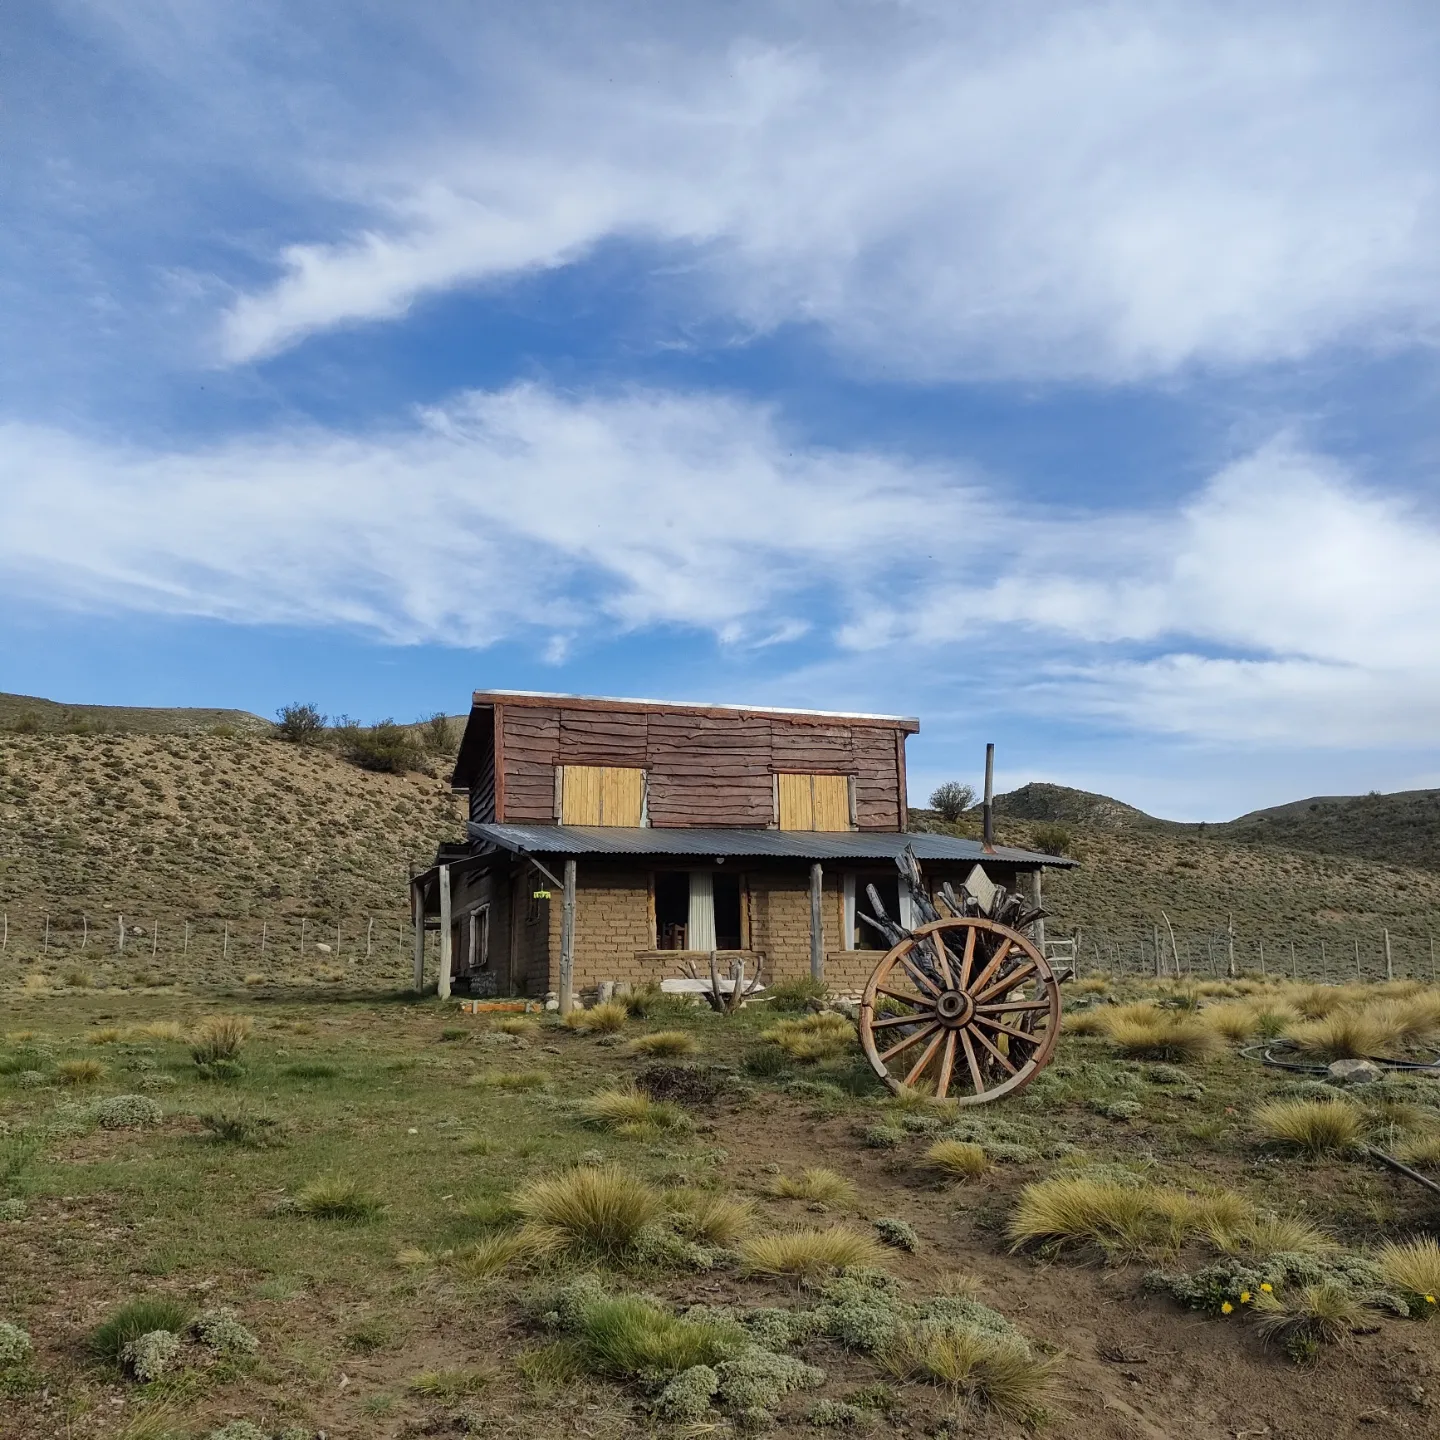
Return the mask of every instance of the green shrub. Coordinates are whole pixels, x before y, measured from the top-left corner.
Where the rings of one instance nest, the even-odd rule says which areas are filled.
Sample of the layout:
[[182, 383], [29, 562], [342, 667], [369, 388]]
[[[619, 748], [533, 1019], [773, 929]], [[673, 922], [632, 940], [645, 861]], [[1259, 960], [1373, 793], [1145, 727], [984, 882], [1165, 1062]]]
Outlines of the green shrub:
[[891, 1217], [882, 1217], [876, 1219], [873, 1223], [882, 1240], [889, 1245], [912, 1252], [920, 1250], [920, 1239], [912, 1225], [902, 1219]]
[[158, 1329], [143, 1334], [128, 1342], [121, 1351], [120, 1361], [140, 1383], [154, 1382], [170, 1370], [180, 1350], [180, 1337], [168, 1329]]
[[375, 1218], [385, 1209], [384, 1202], [351, 1178], [340, 1176], [320, 1176], [306, 1184], [296, 1197], [296, 1210], [312, 1218], [357, 1223]]
[[103, 1129], [132, 1129], [147, 1128], [160, 1124], [164, 1118], [162, 1108], [153, 1100], [143, 1095], [117, 1095], [96, 1103], [93, 1112], [97, 1122]]
[[205, 1312], [196, 1320], [193, 1328], [197, 1339], [206, 1347], [217, 1354], [233, 1356], [255, 1354], [259, 1349], [259, 1339], [241, 1323], [236, 1312], [228, 1307], [218, 1307]]
[[824, 1004], [829, 996], [824, 982], [809, 976], [804, 976], [779, 982], [768, 988], [768, 1008], [779, 1011], [802, 1012], [815, 1009]]
[[297, 702], [282, 706], [277, 712], [276, 737], [288, 742], [303, 745], [316, 743], [323, 735], [326, 719], [314, 704]]
[[513, 1196], [514, 1207], [531, 1223], [552, 1230], [564, 1246], [604, 1256], [617, 1256], [634, 1248], [643, 1230], [662, 1216], [665, 1206], [659, 1193], [618, 1166], [576, 1168], [563, 1174], [534, 1182]]
[[351, 722], [337, 728], [336, 737], [342, 757], [359, 768], [380, 773], [402, 774], [422, 769], [425, 762], [424, 753], [411, 732], [395, 723], [391, 717], [371, 727], [362, 727]]
[[116, 1364], [120, 1364], [125, 1347], [145, 1335], [162, 1330], [180, 1335], [189, 1327], [191, 1312], [180, 1300], [167, 1295], [151, 1295], [131, 1300], [114, 1312], [92, 1332], [89, 1343], [91, 1351], [100, 1359]]
[[284, 1128], [279, 1120], [267, 1114], [254, 1111], [245, 1105], [231, 1108], [221, 1108], [198, 1117], [210, 1140], [218, 1144], [228, 1144], [249, 1149], [261, 1149], [283, 1144]]
[[713, 1367], [743, 1347], [743, 1336], [734, 1325], [681, 1319], [641, 1296], [625, 1295], [598, 1299], [584, 1308], [577, 1331], [591, 1365], [600, 1372], [619, 1378], [672, 1376], [700, 1365]]
[[0, 1371], [17, 1367], [24, 1363], [30, 1355], [32, 1348], [30, 1336], [24, 1329], [8, 1322], [0, 1321]]

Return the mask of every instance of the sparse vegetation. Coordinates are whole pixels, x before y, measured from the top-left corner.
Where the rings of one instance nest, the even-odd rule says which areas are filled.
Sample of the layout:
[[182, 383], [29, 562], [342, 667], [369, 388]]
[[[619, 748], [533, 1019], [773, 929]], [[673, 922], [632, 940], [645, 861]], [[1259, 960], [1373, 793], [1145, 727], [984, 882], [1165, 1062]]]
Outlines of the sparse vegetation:
[[951, 1140], [943, 1140], [935, 1143], [926, 1151], [926, 1160], [932, 1166], [955, 1178], [970, 1179], [982, 1174], [989, 1166], [989, 1161], [982, 1146], [974, 1143]]
[[561, 1175], [533, 1182], [513, 1196], [514, 1207], [532, 1224], [551, 1231], [557, 1248], [571, 1249], [601, 1257], [617, 1257], [634, 1248], [642, 1232], [664, 1214], [664, 1200], [658, 1192], [617, 1166], [580, 1166]]
[[1042, 1414], [1053, 1387], [1053, 1363], [1037, 1359], [1021, 1336], [1010, 1334], [997, 1335], [960, 1325], [928, 1325], [907, 1329], [884, 1350], [882, 1359], [888, 1372], [900, 1380], [921, 1380], [949, 1388], [977, 1407], [1018, 1423], [1033, 1421]]
[[853, 1051], [857, 1042], [857, 1033], [853, 1024], [843, 1016], [833, 1011], [826, 1011], [793, 1020], [785, 1020], [762, 1032], [761, 1038], [778, 1047], [794, 1060], [811, 1063], [838, 1058]]
[[300, 1213], [315, 1219], [348, 1223], [359, 1223], [376, 1218], [385, 1208], [383, 1201], [353, 1178], [340, 1175], [324, 1175], [311, 1180], [296, 1195], [295, 1206]]
[[680, 1057], [696, 1054], [699, 1048], [697, 1041], [689, 1032], [675, 1030], [653, 1032], [633, 1039], [627, 1048], [629, 1053], [661, 1057]]
[[229, 1015], [215, 1015], [202, 1020], [192, 1032], [190, 1048], [193, 1061], [199, 1067], [213, 1066], [221, 1062], [235, 1062], [253, 1029], [253, 1022], [246, 1017]]
[[55, 1075], [60, 1084], [74, 1087], [89, 1086], [97, 1083], [106, 1076], [106, 1067], [98, 1061], [77, 1059], [60, 1062], [55, 1069]]
[[90, 1335], [89, 1346], [92, 1352], [101, 1359], [117, 1365], [121, 1363], [126, 1347], [148, 1334], [159, 1332], [182, 1334], [190, 1326], [191, 1312], [176, 1298], [165, 1295], [151, 1295], [132, 1299], [110, 1314]]
[[1386, 1282], [1405, 1295], [1410, 1301], [1412, 1312], [1426, 1318], [1440, 1310], [1440, 1243], [1427, 1236], [1399, 1242], [1386, 1242], [1375, 1250], [1373, 1258]]
[[833, 1170], [823, 1167], [807, 1167], [796, 1178], [782, 1174], [774, 1176], [767, 1187], [770, 1194], [778, 1198], [796, 1199], [823, 1205], [830, 1208], [843, 1208], [853, 1205], [858, 1197], [853, 1183]]
[[947, 781], [936, 787], [929, 796], [929, 804], [947, 824], [955, 824], [962, 820], [965, 814], [975, 802], [975, 792], [971, 785], [955, 781]]
[[1259, 1333], [1266, 1342], [1281, 1345], [1298, 1364], [1314, 1358], [1319, 1345], [1342, 1341], [1362, 1322], [1364, 1314], [1362, 1304], [1348, 1287], [1336, 1280], [1325, 1280], [1284, 1295], [1262, 1290], [1253, 1300]]
[[633, 1088], [625, 1087], [600, 1092], [582, 1101], [578, 1107], [579, 1113], [591, 1124], [625, 1134], [642, 1134], [650, 1131], [685, 1129], [689, 1124], [689, 1118], [679, 1107], [667, 1102], [660, 1102]]
[[1333, 1101], [1278, 1100], [1261, 1107], [1255, 1113], [1254, 1122], [1261, 1136], [1269, 1142], [1290, 1146], [1313, 1155], [1353, 1149], [1362, 1136], [1363, 1113], [1347, 1101], [1337, 1099]]
[[613, 1034], [623, 1029], [629, 1017], [629, 1011], [625, 1005], [617, 1001], [610, 1001], [585, 1009], [574, 1009], [566, 1018], [565, 1023], [568, 1028], [599, 1034]]

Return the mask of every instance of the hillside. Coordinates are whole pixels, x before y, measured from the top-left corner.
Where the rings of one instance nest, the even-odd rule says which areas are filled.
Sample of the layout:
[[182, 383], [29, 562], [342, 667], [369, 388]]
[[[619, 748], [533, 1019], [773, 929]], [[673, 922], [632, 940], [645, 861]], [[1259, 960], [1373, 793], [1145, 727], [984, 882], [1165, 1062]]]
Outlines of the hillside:
[[205, 734], [218, 730], [254, 734], [269, 733], [270, 722], [243, 710], [202, 708], [159, 708], [64, 704], [37, 697], [0, 693], [0, 730], [21, 733], [70, 734]]

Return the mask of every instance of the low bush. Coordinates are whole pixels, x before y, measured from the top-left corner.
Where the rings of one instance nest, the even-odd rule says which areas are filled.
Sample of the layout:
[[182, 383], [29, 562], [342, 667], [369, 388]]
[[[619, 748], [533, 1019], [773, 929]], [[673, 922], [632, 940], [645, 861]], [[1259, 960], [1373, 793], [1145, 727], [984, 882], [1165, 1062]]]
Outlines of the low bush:
[[567, 1028], [600, 1034], [612, 1034], [622, 1030], [630, 1015], [624, 1003], [614, 1001], [595, 1005], [588, 1010], [576, 1009], [571, 1011], [564, 1022]]
[[805, 976], [778, 982], [767, 989], [769, 1009], [782, 1012], [801, 1012], [816, 1009], [827, 1001], [828, 993], [825, 983], [810, 976]]
[[534, 1227], [522, 1227], [521, 1229], [490, 1235], [457, 1249], [453, 1257], [453, 1268], [465, 1278], [482, 1279], [513, 1266], [537, 1259], [557, 1248], [554, 1235]]
[[587, 1098], [577, 1106], [578, 1113], [590, 1124], [622, 1134], [633, 1135], [660, 1130], [681, 1130], [690, 1126], [689, 1118], [682, 1109], [672, 1103], [654, 1100], [636, 1089], [626, 1087], [600, 1092]]
[[486, 1372], [473, 1368], [434, 1370], [419, 1373], [408, 1382], [407, 1388], [413, 1393], [427, 1398], [445, 1401], [455, 1401], [474, 1394], [484, 1388], [490, 1378]]
[[1300, 1100], [1277, 1100], [1260, 1107], [1254, 1114], [1254, 1123], [1264, 1141], [1292, 1147], [1313, 1155], [1350, 1151], [1359, 1143], [1363, 1128], [1363, 1113], [1350, 1102], [1339, 1099], [1327, 1102]]
[[154, 1295], [135, 1298], [115, 1311], [90, 1334], [89, 1348], [98, 1358], [113, 1364], [121, 1364], [125, 1347], [145, 1335], [160, 1331], [181, 1334], [188, 1330], [192, 1312], [179, 1300], [171, 1296]]
[[339, 725], [333, 731], [339, 752], [344, 759], [362, 769], [374, 772], [402, 775], [408, 772], [423, 770], [426, 764], [425, 753], [413, 733], [387, 718], [367, 728], [349, 721]]
[[632, 1295], [598, 1297], [582, 1309], [577, 1333], [592, 1368], [616, 1378], [667, 1378], [697, 1366], [714, 1366], [742, 1349], [746, 1342], [742, 1331], [730, 1324], [679, 1318], [644, 1297]]
[[120, 1361], [139, 1383], [150, 1383], [159, 1379], [172, 1368], [181, 1346], [180, 1335], [166, 1329], [158, 1329], [139, 1335], [124, 1346], [120, 1355]]
[[531, 1037], [538, 1033], [539, 1027], [536, 1021], [523, 1016], [514, 1015], [504, 1017], [495, 1022], [494, 1029], [502, 1033], [524, 1038]]
[[1364, 1314], [1361, 1303], [1347, 1286], [1335, 1279], [1301, 1287], [1297, 1293], [1260, 1292], [1252, 1300], [1259, 1333], [1265, 1342], [1281, 1345], [1298, 1364], [1312, 1359], [1321, 1344], [1339, 1342], [1361, 1324]]
[[1201, 1020], [1224, 1039], [1234, 1042], [1246, 1041], [1257, 1033], [1259, 1024], [1255, 1010], [1249, 1005], [1233, 1002], [1206, 1007], [1201, 1013]]
[[295, 1202], [297, 1211], [311, 1218], [348, 1223], [359, 1223], [376, 1218], [385, 1208], [384, 1202], [354, 1179], [337, 1175], [327, 1175], [310, 1180], [297, 1194]]
[[953, 1140], [941, 1140], [932, 1145], [926, 1153], [925, 1159], [929, 1165], [953, 1177], [964, 1179], [974, 1178], [983, 1173], [989, 1166], [989, 1160], [982, 1146], [976, 1143]]
[[0, 1372], [22, 1366], [28, 1359], [32, 1350], [32, 1343], [29, 1334], [24, 1329], [9, 1322], [0, 1321]]
[[679, 1190], [665, 1197], [672, 1210], [672, 1222], [680, 1233], [690, 1239], [712, 1246], [730, 1246], [754, 1221], [754, 1208], [751, 1203], [699, 1190]]
[[802, 1170], [798, 1178], [781, 1174], [774, 1177], [766, 1187], [769, 1194], [778, 1198], [798, 1199], [835, 1208], [847, 1207], [854, 1204], [857, 1198], [856, 1189], [852, 1182], [834, 1171], [823, 1167], [811, 1167]]
[[557, 1246], [605, 1257], [616, 1257], [634, 1248], [643, 1230], [664, 1214], [664, 1202], [659, 1193], [618, 1166], [578, 1167], [561, 1175], [536, 1181], [515, 1194], [512, 1204], [531, 1224], [548, 1227]]
[[202, 1313], [193, 1324], [193, 1331], [200, 1343], [215, 1354], [235, 1357], [255, 1354], [260, 1348], [259, 1338], [242, 1324], [237, 1313], [229, 1307], [216, 1307]]
[[260, 1149], [280, 1145], [284, 1139], [284, 1128], [280, 1121], [270, 1115], [241, 1106], [230, 1108], [222, 1108], [197, 1116], [210, 1141], [219, 1144], [228, 1144], [249, 1149]]
[[108, 1129], [150, 1128], [161, 1123], [164, 1117], [163, 1111], [158, 1103], [146, 1096], [138, 1095], [117, 1095], [95, 1103], [92, 1114], [101, 1128]]
[[122, 1039], [123, 1032], [118, 1028], [110, 1027], [91, 1030], [85, 1037], [86, 1043], [93, 1045], [105, 1045], [117, 1043]]
[[742, 1068], [746, 1074], [756, 1079], [773, 1079], [793, 1074], [793, 1060], [790, 1054], [776, 1045], [768, 1044], [749, 1050], [742, 1061]]
[[910, 1223], [897, 1217], [881, 1217], [874, 1220], [875, 1229], [883, 1242], [892, 1246], [912, 1252], [917, 1252], [920, 1248], [919, 1236]]
[[795, 1060], [810, 1063], [837, 1058], [852, 1052], [857, 1038], [855, 1026], [841, 1014], [828, 1011], [793, 1020], [785, 1020], [762, 1032], [761, 1038], [778, 1047]]
[[800, 1280], [815, 1280], [835, 1269], [867, 1268], [880, 1269], [883, 1263], [884, 1252], [873, 1237], [838, 1224], [821, 1229], [804, 1229], [773, 1233], [749, 1239], [740, 1246], [744, 1270], [748, 1273], [769, 1275]]

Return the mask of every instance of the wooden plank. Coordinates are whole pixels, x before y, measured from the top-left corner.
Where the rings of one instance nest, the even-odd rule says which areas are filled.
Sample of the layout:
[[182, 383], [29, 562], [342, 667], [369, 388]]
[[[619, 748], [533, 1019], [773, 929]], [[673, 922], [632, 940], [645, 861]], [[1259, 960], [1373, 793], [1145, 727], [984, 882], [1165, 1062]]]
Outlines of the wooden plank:
[[439, 972], [437, 990], [440, 999], [449, 998], [451, 987], [452, 957], [452, 918], [450, 865], [438, 866], [439, 877], [440, 941]]
[[635, 828], [641, 825], [645, 773], [643, 769], [607, 767], [600, 771], [601, 793], [601, 824]]
[[493, 753], [492, 757], [493, 815], [497, 823], [502, 823], [506, 815], [506, 785], [504, 716], [503, 707], [496, 707], [492, 716]]
[[849, 785], [847, 776], [818, 774], [810, 776], [813, 798], [812, 807], [813, 829], [820, 831], [846, 831], [850, 830], [849, 807]]
[[573, 1007], [573, 972], [575, 933], [576, 878], [576, 862], [572, 857], [565, 861], [563, 876], [561, 942], [558, 1001], [560, 1015], [569, 1015]]
[[562, 769], [562, 823], [569, 825], [593, 826], [601, 823], [600, 771], [597, 767], [565, 765]]
[[814, 829], [814, 808], [810, 774], [778, 774], [779, 798], [779, 829], [808, 831]]

